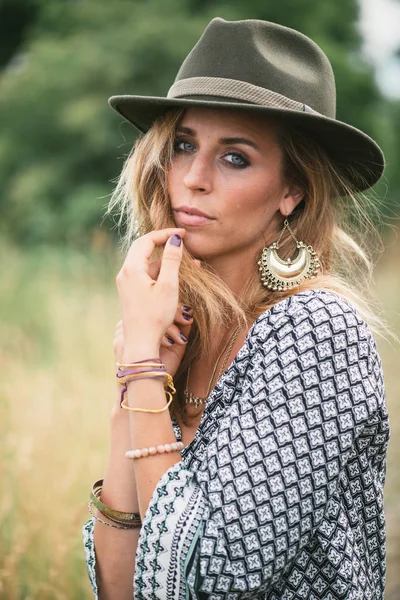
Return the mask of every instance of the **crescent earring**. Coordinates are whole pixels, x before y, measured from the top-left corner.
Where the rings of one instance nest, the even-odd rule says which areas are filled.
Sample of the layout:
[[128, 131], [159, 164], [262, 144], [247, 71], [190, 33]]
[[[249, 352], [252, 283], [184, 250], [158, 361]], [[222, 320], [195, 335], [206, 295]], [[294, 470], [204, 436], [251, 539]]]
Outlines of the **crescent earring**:
[[[317, 275], [320, 265], [317, 255], [312, 246], [297, 240], [291, 229], [287, 218], [285, 218], [283, 229], [277, 241], [268, 246], [263, 248], [261, 256], [258, 262], [261, 280], [263, 286], [272, 291], [284, 291], [295, 287]], [[296, 244], [298, 252], [296, 258], [281, 259], [278, 254], [279, 246], [281, 240], [286, 230], [289, 232]]]

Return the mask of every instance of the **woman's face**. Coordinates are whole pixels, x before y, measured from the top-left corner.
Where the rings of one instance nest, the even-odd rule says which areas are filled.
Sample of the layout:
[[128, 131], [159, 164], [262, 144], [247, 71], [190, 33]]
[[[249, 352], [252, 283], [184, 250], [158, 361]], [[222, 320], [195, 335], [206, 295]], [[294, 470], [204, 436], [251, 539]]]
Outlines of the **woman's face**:
[[168, 190], [175, 224], [186, 229], [185, 246], [195, 256], [213, 262], [217, 259], [229, 257], [239, 260], [251, 255], [251, 261], [266, 243], [270, 243], [276, 238], [282, 222], [282, 214], [290, 214], [302, 197], [300, 191], [293, 189], [284, 182], [282, 174], [282, 151], [278, 143], [276, 127], [269, 121], [253, 115], [225, 110], [191, 108], [186, 111], [177, 129], [174, 156], [168, 172]]

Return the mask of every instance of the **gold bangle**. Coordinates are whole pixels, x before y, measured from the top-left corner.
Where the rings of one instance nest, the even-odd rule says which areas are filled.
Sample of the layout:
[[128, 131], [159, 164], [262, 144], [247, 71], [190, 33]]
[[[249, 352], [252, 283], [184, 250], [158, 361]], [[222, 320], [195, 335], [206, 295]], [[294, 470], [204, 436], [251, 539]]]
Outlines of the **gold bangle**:
[[124, 530], [131, 530], [134, 528], [130, 526], [119, 525], [112, 522], [110, 523], [103, 520], [95, 514], [94, 513], [91, 507], [93, 501], [89, 500], [88, 507], [88, 509], [93, 518], [103, 524], [109, 527]]
[[167, 374], [163, 371], [148, 371], [150, 372], [143, 373], [131, 374], [118, 378], [118, 382], [120, 386], [125, 386], [127, 382], [128, 382], [135, 379], [154, 378], [165, 378]]
[[145, 374], [139, 373], [141, 374], [133, 374], [127, 375], [118, 379], [118, 383], [122, 386], [125, 386], [128, 381], [138, 378], [146, 379], [147, 378], [156, 378], [161, 377], [165, 379], [164, 384], [164, 388], [171, 388], [171, 392], [174, 394], [176, 391], [173, 380], [172, 376], [168, 373], [164, 372], [149, 372]]
[[96, 508], [104, 512], [105, 516], [110, 516], [117, 519], [124, 521], [128, 521], [140, 519], [140, 513], [130, 513], [118, 511], [110, 508], [100, 501], [101, 494], [103, 489], [103, 479], [102, 479], [95, 482], [92, 487], [91, 495], [93, 495], [97, 505]]
[[172, 403], [173, 397], [173, 392], [166, 391], [166, 393], [169, 397], [169, 400], [167, 404], [161, 409], [147, 409], [131, 407], [124, 404], [125, 400], [121, 403], [121, 408], [128, 410], [132, 412], [155, 413], [161, 413], [167, 410], [171, 403]]
[[94, 496], [91, 496], [89, 502], [93, 504], [101, 514], [107, 518], [110, 521], [119, 525], [123, 525], [129, 528], [136, 528], [141, 526], [141, 522], [140, 515], [138, 515], [137, 519], [130, 521], [129, 519], [128, 521], [124, 519], [116, 518], [109, 512], [108, 507], [105, 507], [105, 509], [99, 509], [99, 499]]
[[99, 512], [112, 521], [121, 524], [125, 525], [131, 528], [140, 527], [141, 525], [141, 518], [139, 513], [131, 513], [119, 511], [111, 508], [101, 502], [100, 498], [103, 486], [103, 480], [99, 480], [93, 484], [90, 497], [90, 502], [96, 507]]
[[164, 389], [167, 390], [167, 388], [170, 388], [171, 393], [175, 395], [176, 391], [173, 380], [172, 376], [169, 374], [167, 373], [165, 374], [166, 378], [166, 382], [164, 384]]

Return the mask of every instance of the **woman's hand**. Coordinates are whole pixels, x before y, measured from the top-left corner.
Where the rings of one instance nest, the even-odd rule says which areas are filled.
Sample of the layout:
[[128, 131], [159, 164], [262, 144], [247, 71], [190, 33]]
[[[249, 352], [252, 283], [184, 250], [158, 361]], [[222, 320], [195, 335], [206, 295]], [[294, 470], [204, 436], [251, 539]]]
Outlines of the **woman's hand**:
[[173, 323], [168, 328], [161, 342], [160, 351], [159, 355], [162, 363], [165, 364], [167, 372], [174, 377], [183, 358], [193, 321], [192, 312], [189, 312], [180, 304], [177, 309]]
[[[159, 356], [161, 346], [166, 349], [168, 341], [164, 336], [175, 320], [179, 294], [179, 271], [182, 255], [182, 245], [181, 240], [187, 232], [183, 229], [172, 228], [151, 232], [134, 241], [129, 250], [124, 263], [116, 278], [117, 287], [119, 293], [122, 313], [123, 347], [122, 362], [131, 362]], [[165, 245], [157, 279], [153, 279], [149, 261], [156, 247]], [[176, 337], [177, 331], [173, 328], [171, 337], [176, 344], [170, 344], [171, 348], [177, 344], [182, 347], [182, 356], [178, 357], [180, 353], [175, 347], [173, 352], [168, 348], [170, 357], [175, 356], [175, 364], [179, 357], [178, 366], [184, 352], [184, 339], [180, 345]], [[186, 328], [191, 323], [187, 322]], [[182, 332], [187, 338], [186, 333]]]
[[[190, 307], [184, 306], [180, 304], [177, 309], [173, 323], [168, 328], [161, 342], [159, 355], [162, 363], [165, 364], [167, 372], [174, 377], [185, 352], [187, 342], [183, 338], [188, 340], [193, 321], [192, 311]], [[122, 320], [117, 323], [113, 343], [115, 359], [116, 362], [123, 362], [124, 348], [123, 321]]]

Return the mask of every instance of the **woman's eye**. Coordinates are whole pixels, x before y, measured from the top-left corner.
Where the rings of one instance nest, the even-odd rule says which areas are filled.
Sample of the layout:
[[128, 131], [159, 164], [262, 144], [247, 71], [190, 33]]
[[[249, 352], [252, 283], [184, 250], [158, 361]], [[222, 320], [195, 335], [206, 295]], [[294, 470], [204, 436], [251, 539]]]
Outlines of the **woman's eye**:
[[249, 165], [249, 163], [241, 154], [235, 153], [229, 153], [224, 156], [225, 160], [233, 166], [236, 167], [245, 167]]
[[189, 142], [184, 140], [179, 140], [178, 138], [175, 142], [174, 147], [175, 151], [186, 152], [190, 152], [194, 150], [195, 149], [193, 145]]

